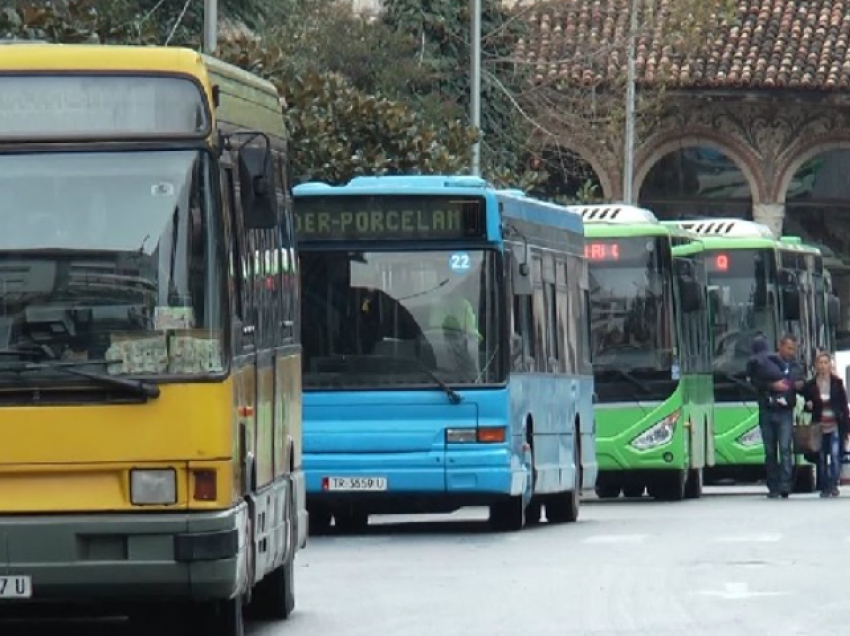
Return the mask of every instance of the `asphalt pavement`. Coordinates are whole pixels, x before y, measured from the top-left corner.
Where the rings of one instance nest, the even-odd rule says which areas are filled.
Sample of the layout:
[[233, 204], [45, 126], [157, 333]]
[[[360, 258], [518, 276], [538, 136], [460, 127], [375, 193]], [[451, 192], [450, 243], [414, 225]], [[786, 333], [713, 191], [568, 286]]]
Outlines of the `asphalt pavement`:
[[[449, 516], [378, 517], [363, 536], [312, 538], [297, 560], [297, 610], [286, 623], [249, 626], [249, 636], [495, 636], [523, 634], [538, 636], [784, 636], [847, 632], [850, 615], [850, 493], [838, 499], [821, 499], [816, 495], [793, 495], [789, 500], [767, 500], [762, 488], [710, 487], [702, 500], [660, 504], [651, 500], [585, 501], [579, 523], [554, 526], [540, 525], [515, 534], [494, 534], [487, 529], [485, 511], [470, 509]], [[40, 624], [0, 623], [0, 635], [122, 636], [128, 632], [121, 623], [72, 623], [54, 621]]]

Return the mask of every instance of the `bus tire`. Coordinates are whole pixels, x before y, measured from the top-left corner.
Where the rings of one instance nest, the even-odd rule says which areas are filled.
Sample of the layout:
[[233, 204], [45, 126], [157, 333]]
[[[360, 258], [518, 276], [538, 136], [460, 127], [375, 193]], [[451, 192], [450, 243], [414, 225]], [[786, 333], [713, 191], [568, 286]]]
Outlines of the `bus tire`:
[[580, 455], [580, 445], [576, 434], [573, 446], [574, 476], [573, 488], [569, 491], [550, 496], [546, 509], [547, 519], [552, 523], [569, 523], [578, 521], [580, 511], [581, 489], [583, 479]]
[[638, 498], [642, 497], [646, 489], [645, 484], [636, 482], [634, 483], [630, 483], [624, 484], [623, 489], [623, 493], [624, 497], [631, 498]]
[[308, 523], [308, 532], [310, 536], [322, 536], [328, 534], [331, 526], [332, 514], [326, 510], [320, 509], [311, 510], [309, 510]]
[[490, 506], [489, 511], [489, 522], [492, 528], [497, 531], [510, 532], [520, 531], [525, 526], [526, 520], [526, 505], [522, 495], [518, 495], [510, 497], [506, 500]]
[[703, 490], [703, 469], [698, 469], [690, 470], [686, 486], [685, 497], [689, 499], [697, 499], [701, 498]]
[[267, 620], [286, 620], [295, 609], [295, 576], [294, 551], [289, 559], [261, 580], [254, 589], [251, 602], [247, 609], [252, 619]]
[[648, 491], [652, 497], [659, 501], [680, 501], [685, 498], [685, 494], [687, 471], [683, 470], [668, 470], [664, 471], [659, 471], [653, 478], [648, 487]]
[[348, 512], [340, 512], [334, 513], [334, 523], [337, 532], [343, 534], [355, 534], [367, 530], [369, 514], [356, 511], [350, 511]]
[[207, 603], [194, 604], [190, 623], [193, 627], [192, 631], [209, 636], [245, 636], [243, 605], [243, 597], [239, 595], [234, 598]]
[[598, 498], [603, 499], [614, 499], [620, 496], [621, 489], [620, 485], [612, 484], [599, 484], [595, 487], [595, 491]]
[[290, 543], [288, 547], [286, 560], [274, 570], [266, 575], [255, 587], [252, 593], [251, 600], [246, 609], [251, 619], [270, 620], [286, 620], [295, 609], [295, 557], [298, 547], [297, 514], [295, 508], [294, 492], [290, 491], [289, 505], [289, 530], [288, 539]]

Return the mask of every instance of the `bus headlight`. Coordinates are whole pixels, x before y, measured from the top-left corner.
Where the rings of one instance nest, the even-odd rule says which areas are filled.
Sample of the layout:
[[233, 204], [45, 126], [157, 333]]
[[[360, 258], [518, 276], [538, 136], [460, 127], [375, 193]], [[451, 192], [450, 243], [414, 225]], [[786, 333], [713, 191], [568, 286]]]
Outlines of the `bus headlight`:
[[763, 443], [761, 431], [759, 426], [755, 426], [740, 436], [736, 440], [740, 445], [749, 447], [759, 445]]
[[174, 469], [133, 469], [130, 474], [130, 496], [132, 505], [168, 505], [177, 503], [176, 482], [176, 473]]
[[658, 447], [668, 443], [672, 440], [675, 429], [676, 423], [680, 416], [680, 409], [665, 417], [635, 438], [630, 444], [639, 450], [646, 450]]

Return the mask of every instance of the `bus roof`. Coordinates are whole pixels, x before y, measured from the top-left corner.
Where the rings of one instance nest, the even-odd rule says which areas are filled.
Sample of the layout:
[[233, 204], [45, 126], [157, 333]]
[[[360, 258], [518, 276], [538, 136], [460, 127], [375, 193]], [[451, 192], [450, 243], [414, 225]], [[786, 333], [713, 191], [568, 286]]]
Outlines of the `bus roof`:
[[619, 225], [638, 225], [659, 224], [658, 219], [650, 210], [636, 206], [625, 204], [608, 204], [604, 205], [579, 205], [569, 206], [570, 210], [581, 215], [585, 225], [596, 224]]
[[140, 71], [181, 73], [197, 77], [204, 77], [203, 56], [188, 48], [112, 45], [33, 43], [29, 44], [18, 44], [4, 48], [0, 61], [0, 71], [104, 71], [127, 72]]
[[37, 42], [24, 44], [16, 42], [15, 46], [7, 46], [0, 57], [0, 73], [11, 71], [94, 71], [165, 73], [183, 74], [198, 78], [204, 85], [205, 90], [210, 91], [207, 75], [211, 72], [242, 83], [260, 91], [277, 93], [273, 83], [238, 67], [213, 57], [201, 54], [191, 49], [178, 47], [160, 47], [117, 45], [59, 44]]
[[720, 218], [716, 219], [684, 220], [667, 222], [701, 236], [711, 236], [731, 238], [763, 238], [775, 241], [775, 237], [768, 227], [763, 224], [747, 220], [731, 218]]
[[794, 236], [784, 236], [779, 238], [779, 248], [784, 251], [793, 251], [813, 254], [821, 257], [822, 253], [819, 248], [809, 244], [804, 243], [800, 237]]
[[580, 215], [574, 212], [568, 207], [536, 199], [528, 196], [518, 190], [497, 190], [496, 195], [497, 199], [502, 205], [502, 215], [509, 219], [518, 219], [530, 223], [567, 230], [575, 233], [584, 234], [586, 230]]
[[471, 190], [488, 191], [492, 192], [493, 188], [485, 179], [476, 176], [458, 175], [392, 175], [390, 176], [360, 176], [352, 178], [348, 183], [341, 185], [330, 185], [324, 182], [306, 182], [295, 187], [293, 193], [301, 195], [335, 195], [364, 194], [364, 191], [387, 194], [434, 194], [438, 192], [449, 194], [462, 192], [469, 194]]
[[775, 250], [778, 246], [777, 241], [765, 238], [730, 238], [719, 236], [699, 236], [704, 250], [710, 251], [717, 250], [741, 250], [764, 249]]

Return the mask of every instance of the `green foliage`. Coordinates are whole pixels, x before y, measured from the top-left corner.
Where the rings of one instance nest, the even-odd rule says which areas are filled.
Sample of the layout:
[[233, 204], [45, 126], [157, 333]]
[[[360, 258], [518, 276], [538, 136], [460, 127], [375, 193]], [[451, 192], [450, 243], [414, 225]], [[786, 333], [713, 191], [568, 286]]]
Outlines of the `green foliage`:
[[460, 120], [448, 121], [441, 125], [427, 122], [410, 105], [360, 92], [339, 74], [306, 74], [283, 89], [288, 105], [288, 117], [292, 138], [300, 141], [290, 151], [297, 179], [320, 179], [332, 182], [344, 182], [355, 176], [373, 174], [442, 174], [462, 171], [466, 160], [466, 150], [474, 138]]
[[[199, 46], [203, 22], [203, 3], [198, 0], [62, 0], [45, 1], [30, 0], [14, 2], [0, 12], [0, 37], [27, 39], [43, 39], [51, 42], [74, 43], [129, 44], [166, 44], [195, 47]], [[220, 10], [223, 18], [231, 22], [244, 24], [250, 28], [256, 28], [277, 15], [275, 0], [230, 0], [221, 4]]]
[[339, 184], [361, 175], [456, 173], [464, 169], [468, 147], [475, 138], [461, 120], [444, 120], [439, 123], [431, 122], [407, 103], [368, 93], [342, 74], [306, 68], [295, 76], [284, 46], [269, 46], [248, 38], [239, 38], [223, 46], [220, 52], [222, 59], [275, 81], [286, 102], [286, 117], [291, 139], [290, 157], [296, 182], [316, 179]]
[[[532, 124], [517, 100], [529, 79], [514, 62], [514, 47], [524, 31], [524, 21], [503, 11], [499, 0], [482, 0], [481, 41], [482, 72], [481, 95], [482, 163], [485, 175], [497, 184], [515, 187], [527, 187], [539, 181], [543, 175], [527, 167]], [[417, 46], [416, 58], [427, 73], [426, 80], [413, 87], [413, 97], [427, 108], [440, 108], [436, 115], [462, 117], [468, 112], [470, 97], [470, 3], [453, 0], [384, 0], [383, 22], [393, 29], [408, 36]]]

